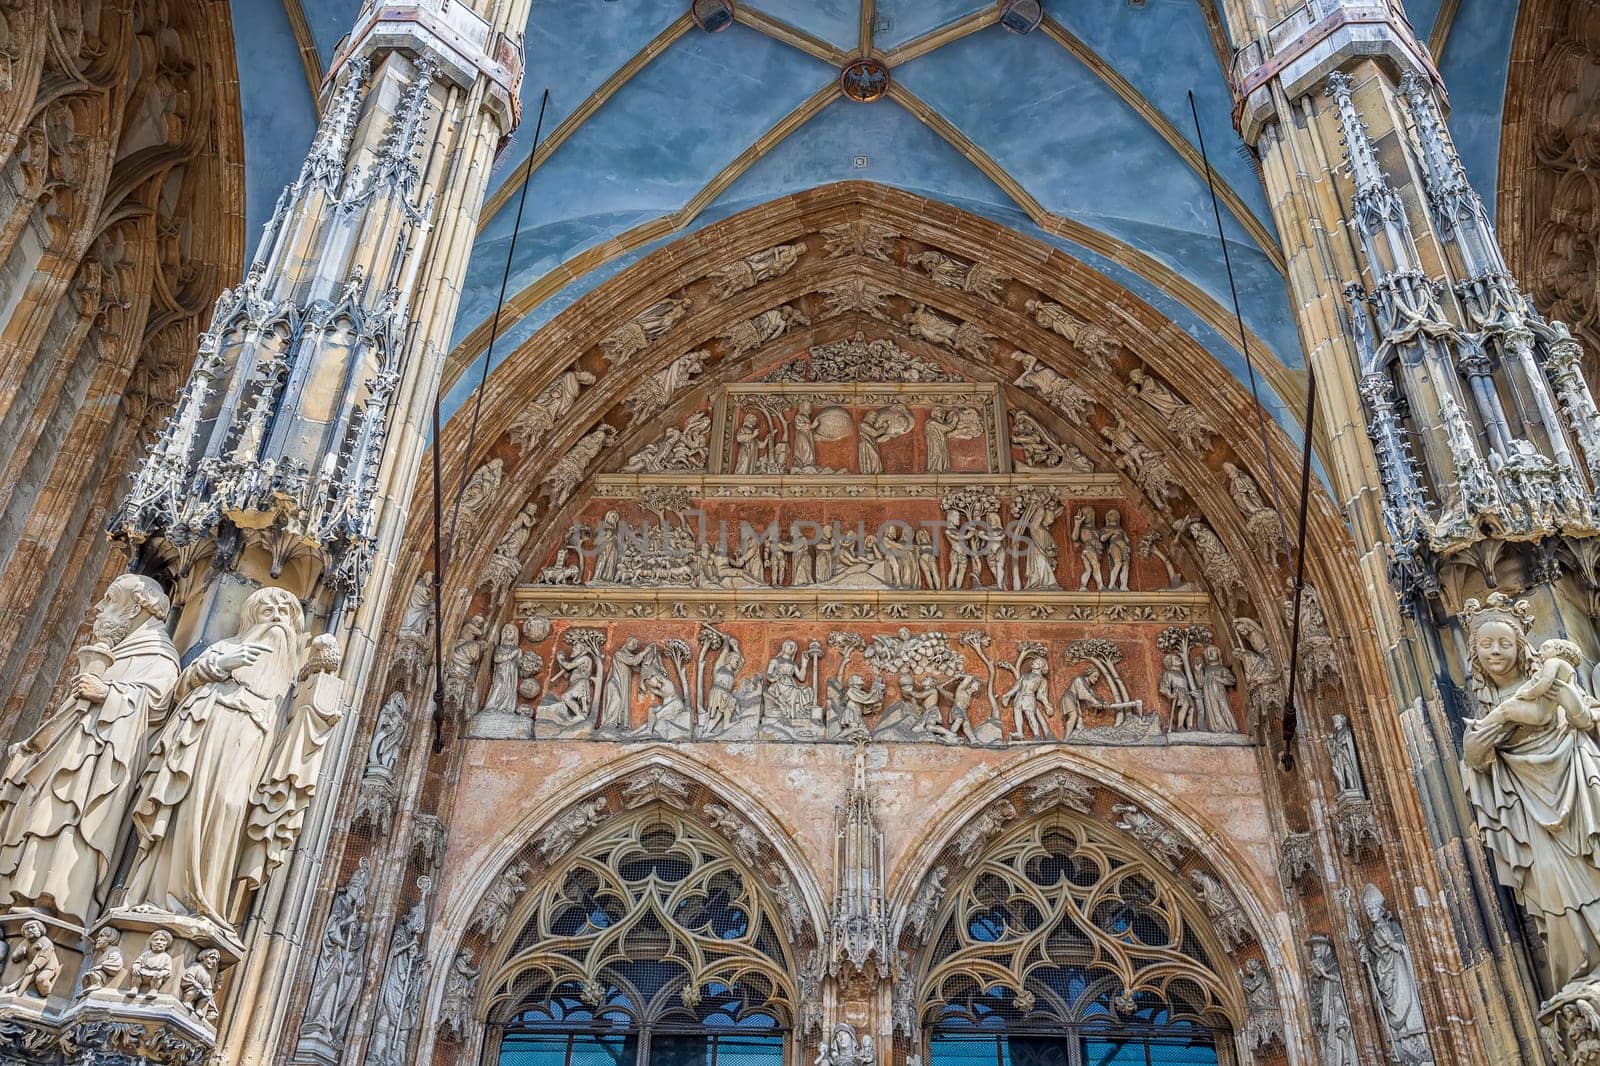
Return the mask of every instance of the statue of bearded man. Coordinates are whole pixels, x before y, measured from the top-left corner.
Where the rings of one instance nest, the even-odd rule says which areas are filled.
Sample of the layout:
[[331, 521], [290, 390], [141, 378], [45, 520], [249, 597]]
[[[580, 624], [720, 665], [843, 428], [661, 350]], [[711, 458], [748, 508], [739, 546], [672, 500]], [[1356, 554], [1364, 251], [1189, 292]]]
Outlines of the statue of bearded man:
[[113, 581], [100, 601], [92, 627], [92, 641], [78, 650], [80, 665], [61, 706], [32, 736], [11, 748], [0, 786], [0, 904], [43, 908], [82, 926], [96, 908], [96, 889], [105, 889], [109, 870], [147, 754], [152, 730], [161, 723], [179, 675], [179, 657], [163, 625], [171, 605], [158, 583], [147, 577], [125, 573]]
[[207, 919], [224, 930], [233, 929], [227, 917], [255, 795], [273, 756], [285, 699], [293, 686], [306, 653], [305, 619], [299, 602], [287, 589], [265, 588], [252, 593], [242, 605], [239, 635], [214, 642], [183, 671], [177, 686], [175, 707], [154, 744], [133, 811], [138, 846], [126, 883], [125, 905], [151, 907]]

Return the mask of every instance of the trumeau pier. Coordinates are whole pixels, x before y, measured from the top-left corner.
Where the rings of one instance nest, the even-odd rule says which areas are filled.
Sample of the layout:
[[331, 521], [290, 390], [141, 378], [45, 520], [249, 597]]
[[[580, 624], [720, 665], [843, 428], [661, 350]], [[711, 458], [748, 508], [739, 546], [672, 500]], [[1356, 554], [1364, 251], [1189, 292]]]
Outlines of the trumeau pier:
[[1600, 6], [1591, 0], [1059, 0], [334, 1], [0, 0], [0, 1003], [0, 1061], [29, 1065], [957, 1066], [968, 1061], [1219, 1066], [1600, 1063], [1600, 417], [1591, 120], [1600, 81]]

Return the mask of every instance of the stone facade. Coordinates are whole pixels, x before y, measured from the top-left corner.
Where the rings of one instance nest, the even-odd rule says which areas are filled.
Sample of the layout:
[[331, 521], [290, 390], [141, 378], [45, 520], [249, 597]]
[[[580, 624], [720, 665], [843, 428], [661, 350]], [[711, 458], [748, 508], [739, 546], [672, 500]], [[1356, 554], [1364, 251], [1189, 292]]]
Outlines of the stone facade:
[[[712, 222], [640, 258], [569, 304], [489, 372], [470, 416], [426, 426], [475, 335], [446, 350], [495, 150], [517, 127], [525, 4], [365, 4], [324, 85], [319, 133], [240, 283], [218, 295], [206, 270], [228, 249], [172, 203], [229, 159], [228, 107], [198, 106], [224, 75], [171, 58], [195, 83], [62, 70], [64, 40], [97, 57], [139, 40], [207, 42], [208, 4], [100, 10], [97, 30], [38, 4], [5, 8], [11, 40], [49, 33], [8, 58], [10, 218], [0, 226], [16, 325], [1, 418], [21, 439], [0, 505], [0, 568], [46, 575], [42, 596], [4, 582], [8, 753], [0, 778], [0, 1054], [18, 1062], [483, 1063], [521, 1039], [617, 1033], [768, 1036], [787, 1065], [938, 1064], [946, 1041], [1012, 1031], [1186, 1041], [1223, 1063], [1591, 1062], [1600, 997], [1600, 813], [1595, 812], [1600, 425], [1579, 339], [1541, 311], [1582, 302], [1522, 291], [1451, 142], [1430, 54], [1386, 3], [1322, 0], [1266, 19], [1251, 0], [1214, 6], [1233, 34], [1237, 121], [1260, 160], [1314, 383], [1276, 379], [1284, 400], [1308, 403], [1321, 470], [1300, 516], [1280, 484], [1301, 450], [1200, 341], [1107, 271], [953, 205], [865, 181], [822, 185]], [[136, 139], [189, 147], [145, 178], [146, 210], [104, 229], [121, 150], [105, 115], [151, 91], [165, 125]], [[82, 363], [104, 404], [60, 419], [39, 413]], [[1020, 1], [983, 15], [1015, 33], [1071, 34]], [[709, 31], [770, 17], [699, 2], [687, 18]], [[31, 111], [20, 103], [66, 76], [90, 85]], [[134, 572], [84, 534], [105, 521]]]

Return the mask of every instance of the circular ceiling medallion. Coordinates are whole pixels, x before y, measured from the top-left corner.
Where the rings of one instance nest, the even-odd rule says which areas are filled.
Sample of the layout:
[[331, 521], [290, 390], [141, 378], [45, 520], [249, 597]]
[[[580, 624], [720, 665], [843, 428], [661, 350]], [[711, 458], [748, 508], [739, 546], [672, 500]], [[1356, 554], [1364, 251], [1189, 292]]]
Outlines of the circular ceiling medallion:
[[703, 31], [715, 33], [726, 29], [734, 23], [734, 0], [692, 0], [691, 13], [695, 22]]
[[878, 59], [869, 57], [855, 60], [843, 68], [840, 77], [840, 82], [843, 93], [852, 100], [865, 103], [878, 100], [887, 93], [890, 82], [889, 68]]
[[1031, 32], [1041, 24], [1044, 12], [1040, 0], [1003, 0], [1001, 16], [1000, 20], [1005, 29], [1017, 34], [1026, 34]]

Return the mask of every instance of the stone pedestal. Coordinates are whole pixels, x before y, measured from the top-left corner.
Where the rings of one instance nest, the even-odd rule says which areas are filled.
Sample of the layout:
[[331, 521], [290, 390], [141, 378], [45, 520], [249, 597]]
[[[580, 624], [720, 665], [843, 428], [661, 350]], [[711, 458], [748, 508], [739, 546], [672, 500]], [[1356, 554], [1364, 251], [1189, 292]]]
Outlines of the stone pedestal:
[[465, 735], [470, 738], [483, 739], [533, 739], [533, 718], [513, 712], [497, 711], [480, 711], [469, 718], [466, 724]]
[[116, 932], [122, 965], [104, 965], [104, 951], [88, 958], [88, 983], [82, 984], [61, 1022], [65, 1041], [75, 1055], [67, 1061], [153, 1061], [184, 1065], [203, 1062], [216, 1045], [217, 1004], [226, 975], [243, 956], [243, 946], [231, 930], [220, 929], [206, 920], [172, 914], [155, 908], [114, 908], [90, 930], [91, 943], [107, 928]]

